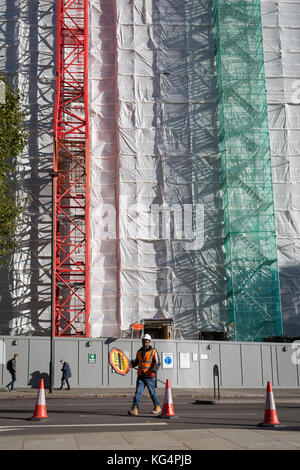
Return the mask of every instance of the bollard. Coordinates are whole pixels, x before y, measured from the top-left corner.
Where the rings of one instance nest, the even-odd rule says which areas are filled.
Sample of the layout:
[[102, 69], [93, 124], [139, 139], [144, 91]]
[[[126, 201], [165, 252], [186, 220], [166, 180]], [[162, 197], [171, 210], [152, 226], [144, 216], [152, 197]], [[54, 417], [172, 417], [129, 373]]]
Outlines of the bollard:
[[220, 400], [220, 389], [219, 374], [219, 370], [218, 365], [215, 364], [213, 368], [213, 375], [214, 393], [214, 399], [212, 400], [195, 400], [194, 404], [216, 404], [216, 377], [217, 379], [218, 399], [219, 402]]
[[215, 383], [216, 381], [216, 377], [217, 377], [218, 395], [218, 401], [220, 401], [220, 390], [219, 373], [219, 369], [217, 364], [215, 364], [213, 368], [213, 374], [214, 392], [214, 399], [216, 399], [216, 387]]

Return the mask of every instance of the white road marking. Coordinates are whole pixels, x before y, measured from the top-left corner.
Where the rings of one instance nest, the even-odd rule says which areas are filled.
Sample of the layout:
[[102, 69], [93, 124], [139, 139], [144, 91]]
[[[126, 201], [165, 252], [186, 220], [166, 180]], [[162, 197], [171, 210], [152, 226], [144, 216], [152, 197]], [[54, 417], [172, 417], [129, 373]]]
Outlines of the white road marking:
[[[107, 407], [107, 403], [99, 402], [95, 403], [81, 403], [80, 406], [85, 407], [97, 407], [98, 405]], [[120, 407], [120, 403], [116, 402], [118, 403], [109, 403], [109, 407], [110, 406]], [[122, 407], [123, 405], [132, 405], [132, 401], [128, 402], [121, 402]], [[74, 403], [66, 403], [68, 404], [64, 404], [64, 406], [72, 407], [73, 406], [74, 408]], [[48, 403], [49, 405], [49, 400]]]
[[[114, 424], [110, 423], [92, 424], [62, 424], [58, 425], [54, 424], [42, 424], [43, 428], [48, 428], [52, 427], [56, 428], [65, 427], [113, 427], [136, 426], [146, 426], [167, 425], [167, 422], [151, 423], [148, 422], [144, 423], [118, 423]], [[7, 431], [12, 431], [23, 430], [29, 428], [37, 428], [38, 424], [34, 425], [30, 425], [10, 426], [0, 426], [0, 432]]]
[[12, 427], [9, 429], [5, 429], [7, 428], [1, 429], [0, 428], [0, 432], [15, 431], [19, 430], [17, 429], [19, 428]]
[[[256, 416], [262, 414], [259, 412], [247, 413], [243, 413], [241, 414], [240, 412], [236, 413], [232, 412], [233, 413], [209, 413], [209, 412], [206, 414], [202, 414], [201, 418], [202, 417], [208, 418], [209, 417], [230, 417], [238, 415], [239, 417], [250, 416]], [[194, 415], [196, 414], [185, 413], [185, 416], [191, 416], [199, 418], [199, 416]]]

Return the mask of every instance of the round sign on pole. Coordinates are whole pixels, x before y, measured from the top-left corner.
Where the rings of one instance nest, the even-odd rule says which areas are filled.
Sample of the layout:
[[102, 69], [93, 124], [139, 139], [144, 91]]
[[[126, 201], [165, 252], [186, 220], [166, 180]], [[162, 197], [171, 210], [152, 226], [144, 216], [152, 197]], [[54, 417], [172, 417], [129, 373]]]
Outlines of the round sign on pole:
[[110, 351], [110, 363], [113, 368], [118, 374], [125, 375], [127, 374], [130, 368], [129, 360], [128, 359], [124, 353], [121, 350], [114, 348]]
[[132, 329], [137, 330], [141, 330], [143, 329], [143, 325], [139, 323], [135, 323], [131, 325]]

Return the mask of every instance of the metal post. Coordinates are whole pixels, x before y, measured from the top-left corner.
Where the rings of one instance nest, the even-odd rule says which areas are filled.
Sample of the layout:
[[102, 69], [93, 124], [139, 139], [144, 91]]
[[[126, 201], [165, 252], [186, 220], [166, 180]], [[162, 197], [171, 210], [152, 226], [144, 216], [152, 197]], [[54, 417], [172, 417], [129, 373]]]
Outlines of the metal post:
[[54, 209], [55, 211], [54, 203], [55, 205], [54, 196], [54, 178], [58, 176], [58, 172], [53, 170], [49, 170], [49, 176], [51, 177], [52, 187], [52, 207], [51, 211], [52, 229], [51, 252], [51, 311], [50, 344], [50, 376], [49, 393], [53, 393], [54, 371], [54, 301], [53, 301], [55, 293], [54, 292], [54, 271], [55, 267], [54, 256]]
[[218, 395], [218, 400], [220, 400], [220, 391], [219, 374], [219, 370], [218, 365], [215, 364], [213, 368], [213, 374], [214, 392], [214, 400], [216, 397], [216, 392], [215, 381], [215, 377], [217, 377]]
[[214, 395], [214, 399], [212, 400], [197, 400], [196, 399], [195, 404], [215, 404], [216, 394], [216, 386], [215, 381], [217, 376], [218, 392], [218, 400], [220, 400], [220, 389], [219, 376], [219, 372], [218, 365], [214, 365], [213, 370], [213, 379]]

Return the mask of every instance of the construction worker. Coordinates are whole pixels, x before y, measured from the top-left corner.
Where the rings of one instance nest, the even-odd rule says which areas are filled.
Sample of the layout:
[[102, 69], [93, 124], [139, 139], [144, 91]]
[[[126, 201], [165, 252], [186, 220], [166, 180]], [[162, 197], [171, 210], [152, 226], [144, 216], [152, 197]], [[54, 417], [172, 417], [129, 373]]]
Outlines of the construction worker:
[[150, 345], [151, 337], [149, 334], [145, 334], [142, 338], [142, 347], [137, 352], [135, 360], [130, 361], [130, 367], [134, 367], [138, 366], [137, 378], [135, 395], [133, 401], [132, 408], [127, 414], [134, 416], [138, 416], [139, 405], [146, 385], [147, 387], [154, 406], [152, 413], [156, 415], [161, 412], [159, 401], [155, 390], [156, 378], [156, 374], [160, 366], [159, 356], [156, 349], [152, 348]]

